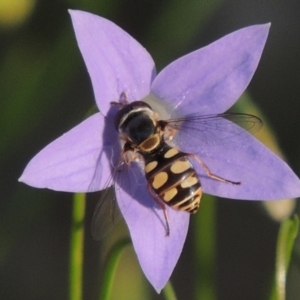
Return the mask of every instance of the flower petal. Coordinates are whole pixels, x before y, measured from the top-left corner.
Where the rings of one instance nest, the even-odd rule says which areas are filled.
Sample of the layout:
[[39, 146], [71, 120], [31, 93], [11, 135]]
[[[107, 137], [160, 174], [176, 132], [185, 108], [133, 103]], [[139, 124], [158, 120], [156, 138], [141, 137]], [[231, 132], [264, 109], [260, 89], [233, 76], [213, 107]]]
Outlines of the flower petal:
[[[208, 166], [212, 173], [232, 181], [241, 182], [241, 185], [236, 185], [225, 183], [209, 178], [202, 167], [195, 161], [194, 165], [197, 171], [200, 176], [204, 192], [210, 194], [228, 198], [251, 200], [276, 200], [286, 198], [294, 198], [300, 196], [300, 180], [285, 162], [257, 140], [251, 135], [245, 131], [242, 138], [237, 141], [229, 141], [220, 146], [209, 146], [205, 144], [200, 145], [199, 141], [183, 134], [175, 139], [181, 150], [188, 153], [193, 152]], [[220, 136], [220, 131], [211, 129], [209, 137]], [[232, 127], [238, 127], [233, 124]], [[224, 135], [228, 134], [225, 131]]]
[[70, 12], [78, 44], [89, 72], [91, 79], [97, 104], [100, 111], [105, 115], [109, 109], [111, 101], [118, 101], [122, 92], [126, 92], [130, 101], [140, 99], [149, 93], [152, 80], [155, 75], [155, 65], [149, 53], [134, 39], [119, 27], [110, 21], [101, 17], [86, 12], [80, 11], [70, 10]]
[[191, 112], [196, 112], [194, 106], [201, 107], [201, 111], [197, 111], [204, 115], [224, 112], [234, 104], [247, 87], [259, 62], [267, 37], [270, 25], [266, 24], [247, 27], [232, 33], [205, 47], [180, 58], [169, 65], [158, 74], [152, 85], [152, 92], [159, 98], [169, 103], [170, 107], [178, 106], [181, 116]]
[[[99, 112], [84, 121], [51, 143], [41, 151], [30, 161], [19, 180], [34, 187], [43, 188], [47, 188], [60, 191], [77, 192], [85, 192], [99, 190], [103, 187], [105, 182], [110, 171], [110, 166], [103, 147], [105, 145], [109, 146], [109, 141], [103, 142], [104, 118]], [[111, 142], [114, 141], [113, 137]]]
[[[146, 187], [145, 176], [136, 164], [132, 163], [130, 170], [131, 174], [125, 177], [119, 190], [118, 203], [129, 229], [135, 251], [144, 273], [157, 292], [160, 292], [169, 279], [178, 260], [180, 255], [186, 238], [189, 221], [189, 214], [185, 212], [179, 212], [166, 206], [168, 213], [170, 228], [170, 235], [166, 237], [166, 223], [163, 212], [161, 208], [150, 195]], [[134, 184], [131, 180], [135, 180]]]

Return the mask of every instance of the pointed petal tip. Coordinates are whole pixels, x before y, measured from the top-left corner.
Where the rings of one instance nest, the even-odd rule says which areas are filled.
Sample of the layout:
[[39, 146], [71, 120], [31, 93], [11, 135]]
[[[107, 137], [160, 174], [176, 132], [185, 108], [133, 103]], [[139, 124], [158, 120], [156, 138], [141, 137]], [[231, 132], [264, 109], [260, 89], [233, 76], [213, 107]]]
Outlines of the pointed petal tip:
[[68, 9], [68, 11], [71, 16], [72, 17], [79, 12], [82, 12], [78, 10]]
[[264, 35], [265, 43], [268, 37], [271, 25], [271, 22], [270, 22], [268, 23], [267, 23], [259, 25], [260, 26], [262, 31]]
[[29, 186], [36, 188], [47, 188], [47, 186], [45, 186], [42, 184], [41, 184], [35, 180], [32, 180], [31, 178], [31, 174], [27, 174], [29, 173], [25, 171], [27, 170], [25, 169], [21, 176], [18, 178], [18, 182], [23, 183]]
[[130, 101], [134, 99], [142, 99], [150, 92], [150, 88], [155, 72], [155, 65], [151, 55], [147, 52], [145, 48], [126, 32], [110, 20], [85, 11], [75, 10], [69, 10], [77, 42], [91, 78], [96, 101], [101, 112], [106, 115], [111, 106], [109, 102], [118, 100], [121, 93], [126, 92]]
[[267, 29], [269, 29], [271, 26], [271, 22], [269, 22], [267, 23], [260, 24], [257, 26], [264, 27]]
[[84, 17], [85, 13], [87, 15], [93, 15], [90, 13], [85, 11], [73, 9], [68, 9], [68, 11], [70, 15], [73, 22], [74, 22], [75, 18], [77, 18]]
[[30, 186], [38, 188], [40, 188], [43, 186], [40, 186], [34, 182], [35, 181], [30, 180], [30, 173], [29, 175], [27, 171], [26, 173], [26, 167], [25, 169], [21, 175], [18, 179], [18, 182], [23, 183]]
[[18, 182], [21, 182], [27, 184], [28, 182], [26, 174], [26, 168], [25, 168], [22, 173], [18, 179]]
[[[253, 28], [254, 32], [253, 31], [254, 35], [253, 37], [258, 34], [259, 35], [263, 36], [263, 39], [264, 41], [262, 46], [264, 46], [264, 45], [266, 41], [270, 30], [271, 24], [271, 22], [268, 23], [260, 24], [250, 26], [248, 27], [251, 31], [251, 28]], [[258, 33], [255, 33], [256, 32]]]
[[[166, 238], [165, 221], [161, 208], [155, 202], [146, 189], [146, 181], [144, 186], [141, 181], [132, 191], [132, 196], [127, 196], [129, 195], [119, 188], [120, 194], [117, 198], [118, 203], [128, 227], [136, 254], [141, 267], [146, 277], [157, 293], [160, 293], [170, 278], [176, 264], [180, 256], [187, 234], [189, 222], [189, 214], [185, 212], [179, 212], [167, 207], [168, 214], [171, 231], [170, 235]], [[128, 176], [128, 181], [124, 180], [125, 187], [130, 186], [130, 179], [133, 176]], [[137, 165], [133, 165], [131, 171], [138, 167]]]
[[[110, 168], [109, 163], [102, 151], [104, 140], [103, 141], [104, 119], [100, 113], [96, 113], [56, 139], [33, 157], [27, 165], [19, 179], [19, 181], [36, 188], [46, 188], [59, 191], [72, 192], [86, 192], [98, 190], [105, 184], [107, 178], [103, 175], [110, 173]], [[107, 139], [108, 143], [111, 141]]]
[[260, 24], [259, 24], [251, 26], [249, 27], [251, 27], [255, 28], [253, 27], [259, 28], [259, 31], [265, 36], [265, 40], [267, 40], [267, 36], [268, 37], [271, 25], [271, 22], [266, 23]]
[[267, 40], [270, 26], [270, 22], [265, 24], [256, 24], [245, 27], [228, 34], [213, 43], [190, 53], [174, 61], [163, 69], [154, 80], [152, 84], [152, 91], [155, 96], [163, 100], [171, 106], [176, 108], [179, 115], [190, 114], [192, 106], [195, 111], [201, 111], [201, 114], [219, 114], [225, 112], [236, 102], [247, 87], [251, 80], [257, 67]]
[[[81, 10], [72, 9], [68, 9], [69, 15], [70, 13], [71, 19], [73, 24], [78, 23], [75, 21], [87, 22], [89, 17], [91, 18], [96, 17], [99, 19], [105, 19], [100, 16], [97, 16], [89, 12]], [[106, 20], [109, 22], [110, 22], [107, 18]]]
[[271, 25], [271, 22], [267, 22], [269, 23], [262, 24], [261, 27], [263, 27], [266, 32], [268, 33], [270, 29]]

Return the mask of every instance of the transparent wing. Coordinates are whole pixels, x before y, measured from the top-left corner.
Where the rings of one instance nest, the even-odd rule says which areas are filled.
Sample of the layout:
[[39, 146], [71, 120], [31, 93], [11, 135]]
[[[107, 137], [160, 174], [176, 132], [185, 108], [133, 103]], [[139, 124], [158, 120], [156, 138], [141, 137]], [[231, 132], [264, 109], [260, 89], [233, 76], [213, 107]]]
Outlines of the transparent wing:
[[185, 141], [189, 138], [198, 140], [208, 145], [218, 145], [239, 140], [248, 135], [249, 132], [254, 133], [260, 130], [263, 125], [262, 121], [257, 117], [249, 114], [235, 113], [225, 113], [223, 114], [202, 115], [196, 114], [191, 114], [182, 118], [165, 120], [165, 126], [172, 130], [179, 131], [176, 135], [178, 140], [184, 138]]
[[115, 226], [122, 218], [122, 215], [117, 202], [114, 184], [118, 180], [117, 176], [121, 176], [122, 172], [123, 160], [121, 155], [115, 167], [112, 168], [112, 171], [102, 191], [99, 199], [95, 208], [91, 223], [91, 231], [92, 235], [95, 240], [99, 240], [106, 236]]
[[122, 215], [118, 206], [115, 193], [114, 186], [110, 186], [101, 192], [101, 195], [99, 199], [95, 208], [91, 223], [91, 231], [92, 235], [95, 240], [99, 240], [105, 237], [115, 226], [122, 218]]
[[[140, 185], [144, 186], [146, 192], [146, 186], [142, 162], [140, 162], [137, 167], [135, 161], [128, 164], [124, 163], [122, 154], [121, 155], [116, 166], [112, 168], [112, 171], [102, 191], [93, 215], [91, 225], [91, 232], [94, 239], [99, 240], [105, 237], [117, 224], [123, 218], [119, 204], [121, 205], [123, 211], [127, 209], [127, 203], [124, 197], [128, 197], [132, 198], [136, 193], [136, 191]], [[132, 167], [134, 163], [136, 167]]]

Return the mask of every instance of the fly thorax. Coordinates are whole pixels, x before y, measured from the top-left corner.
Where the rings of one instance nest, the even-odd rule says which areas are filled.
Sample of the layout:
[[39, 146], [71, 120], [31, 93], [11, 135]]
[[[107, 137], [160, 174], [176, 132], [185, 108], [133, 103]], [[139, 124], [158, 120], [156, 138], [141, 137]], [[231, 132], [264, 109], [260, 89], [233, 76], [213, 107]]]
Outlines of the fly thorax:
[[137, 112], [129, 115], [122, 125], [121, 128], [123, 135], [127, 136], [130, 141], [131, 141], [133, 145], [137, 146], [141, 144], [147, 140], [153, 135], [156, 133], [156, 127], [153, 121], [149, 116], [149, 115], [142, 112]]

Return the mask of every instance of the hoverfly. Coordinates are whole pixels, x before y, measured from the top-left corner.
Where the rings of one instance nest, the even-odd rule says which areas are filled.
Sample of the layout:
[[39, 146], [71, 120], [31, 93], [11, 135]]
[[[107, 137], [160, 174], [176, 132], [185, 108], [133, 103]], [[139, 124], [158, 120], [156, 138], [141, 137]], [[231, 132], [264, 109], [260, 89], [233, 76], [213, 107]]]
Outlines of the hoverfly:
[[[209, 177], [227, 184], [240, 185], [241, 182], [225, 178], [213, 173], [205, 163], [195, 154], [181, 151], [177, 146], [172, 145], [172, 141], [175, 135], [185, 134], [202, 142], [211, 144], [224, 143], [223, 139], [227, 140], [238, 139], [247, 131], [258, 131], [262, 125], [262, 121], [253, 115], [236, 113], [229, 113], [209, 115], [192, 114], [182, 118], [166, 119], [161, 119], [159, 114], [145, 101], [136, 101], [129, 103], [125, 93], [121, 93], [120, 102], [112, 102], [111, 104], [120, 107], [114, 117], [114, 125], [119, 135], [121, 146], [121, 154], [117, 163], [114, 167], [107, 183], [95, 210], [92, 221], [92, 234], [95, 239], [99, 239], [108, 233], [121, 216], [120, 212], [117, 206], [113, 189], [108, 189], [115, 181], [117, 177], [122, 176], [122, 170], [124, 166], [129, 168], [132, 162], [141, 160], [144, 164], [144, 174], [147, 184], [147, 189], [155, 202], [163, 209], [167, 237], [170, 233], [170, 226], [166, 206], [167, 205], [176, 210], [184, 211], [192, 214], [196, 213], [199, 207], [202, 194], [202, 187], [199, 177], [191, 160], [192, 159], [201, 166]], [[212, 132], [222, 132], [222, 138], [212, 136]], [[233, 122], [244, 127], [232, 126]]]

